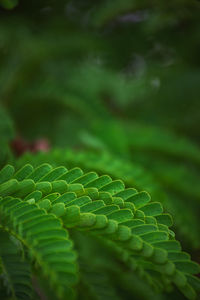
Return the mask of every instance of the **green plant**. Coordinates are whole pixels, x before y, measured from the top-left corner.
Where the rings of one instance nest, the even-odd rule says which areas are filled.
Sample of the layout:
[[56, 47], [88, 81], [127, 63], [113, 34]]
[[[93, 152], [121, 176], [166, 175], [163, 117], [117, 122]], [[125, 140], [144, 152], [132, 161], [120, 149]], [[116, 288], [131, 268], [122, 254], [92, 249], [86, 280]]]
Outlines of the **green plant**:
[[[30, 277], [31, 277], [30, 268], [34, 277], [47, 277], [50, 287], [47, 293], [55, 293], [53, 297], [60, 298], [66, 297], [73, 298], [79, 289], [76, 285], [81, 284], [90, 286], [88, 275], [78, 271], [78, 264], [81, 271], [85, 259], [90, 261], [89, 268], [94, 269], [93, 260], [88, 257], [84, 257], [84, 247], [89, 247], [91, 240], [97, 241], [102, 248], [107, 250], [100, 256], [102, 272], [107, 268], [107, 264], [119, 265], [120, 261], [124, 264], [124, 268], [132, 271], [155, 289], [161, 291], [166, 291], [171, 289], [174, 284], [189, 299], [195, 299], [195, 294], [199, 292], [199, 280], [193, 275], [200, 271], [199, 266], [190, 260], [190, 256], [186, 253], [181, 251], [181, 246], [175, 239], [174, 232], [169, 229], [172, 224], [171, 216], [163, 212], [163, 208], [159, 202], [152, 202], [148, 193], [144, 192], [138, 192], [133, 188], [126, 188], [121, 180], [113, 180], [107, 175], [98, 176], [96, 172], [85, 173], [79, 168], [75, 168], [68, 171], [65, 167], [52, 168], [49, 164], [43, 164], [35, 168], [28, 164], [15, 172], [11, 165], [4, 166], [0, 174], [1, 184], [0, 189], [1, 201], [0, 211], [1, 221], [1, 261], [4, 279], [11, 294], [18, 299], [27, 299], [32, 297]], [[113, 288], [117, 289], [115, 281]], [[80, 293], [84, 292], [81, 288]], [[82, 242], [84, 246], [82, 250]]]
[[154, 1], [124, 0], [109, 1], [51, 0], [0, 0], [0, 170], [0, 262], [0, 299], [30, 299], [53, 300], [61, 299], [94, 300], [133, 300], [154, 300], [198, 299], [200, 292], [199, 274], [200, 224], [200, 202], [199, 173], [200, 169], [199, 124], [200, 120], [199, 83], [199, 32], [200, 2], [195, 0]]

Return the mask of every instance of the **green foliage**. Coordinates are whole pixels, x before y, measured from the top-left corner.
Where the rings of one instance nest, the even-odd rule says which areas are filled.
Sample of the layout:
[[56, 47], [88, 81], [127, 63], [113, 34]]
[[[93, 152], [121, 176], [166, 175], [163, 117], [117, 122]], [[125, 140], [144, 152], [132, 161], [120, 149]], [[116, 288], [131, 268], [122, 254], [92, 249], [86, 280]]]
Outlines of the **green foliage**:
[[[175, 222], [175, 229], [181, 237], [185, 244], [197, 249], [200, 245], [199, 218], [199, 199], [198, 176], [197, 172], [192, 169], [185, 166], [176, 165], [170, 161], [164, 161], [160, 158], [158, 161], [158, 153], [152, 162], [153, 153], [148, 158], [148, 152], [143, 155], [140, 148], [139, 154], [136, 161], [135, 156], [133, 161], [121, 158], [108, 152], [101, 153], [93, 151], [79, 151], [61, 150], [57, 149], [48, 153], [40, 153], [34, 156], [28, 153], [21, 157], [15, 164], [19, 167], [30, 161], [36, 166], [42, 163], [46, 163], [50, 162], [57, 166], [61, 164], [72, 167], [80, 166], [83, 170], [87, 171], [94, 170], [100, 174], [108, 174], [114, 178], [121, 178], [129, 188], [133, 186], [139, 190], [144, 189], [150, 193], [153, 199], [158, 200], [163, 204], [166, 211], [170, 212], [174, 216]], [[161, 142], [158, 147], [162, 146], [164, 150], [164, 154], [166, 154], [167, 145], [171, 145], [166, 143], [166, 148]], [[187, 142], [188, 149], [194, 145]], [[186, 209], [179, 213], [184, 204]], [[175, 148], [172, 156], [176, 155], [176, 150]], [[190, 205], [186, 202], [190, 199]], [[136, 156], [136, 149], [133, 154]], [[194, 189], [193, 186], [194, 182], [196, 182]], [[195, 155], [191, 157], [195, 160]], [[177, 152], [178, 150], [178, 141], [177, 143]], [[198, 159], [198, 150], [196, 156]], [[187, 170], [191, 170], [189, 174]], [[151, 139], [151, 144], [154, 139]], [[187, 155], [187, 152], [182, 154]], [[168, 154], [171, 155], [169, 150]]]
[[0, 233], [0, 250], [2, 265], [2, 269], [3, 273], [2, 274], [4, 282], [8, 289], [8, 292], [16, 299], [24, 299], [31, 298], [32, 294], [31, 277], [31, 271], [29, 263], [25, 260], [23, 251], [23, 247], [20, 241], [13, 236], [9, 235], [9, 233], [1, 228]]
[[199, 216], [200, 212], [200, 149], [199, 145], [200, 101], [199, 68], [200, 2], [195, 0], [154, 1], [124, 0], [109, 1], [51, 0], [0, 0], [0, 169], [0, 294], [1, 299], [75, 299], [79, 300], [134, 299], [141, 300], [198, 299], [200, 293], [199, 272], [200, 226]]
[[[77, 267], [78, 262], [75, 250], [77, 244], [72, 242], [73, 236], [77, 239], [77, 232], [81, 233], [84, 245], [84, 236], [99, 240], [101, 247], [105, 247], [117, 257], [117, 262], [122, 262], [126, 268], [133, 270], [145, 281], [157, 291], [168, 290], [174, 285], [189, 299], [195, 299], [198, 280], [193, 276], [200, 271], [199, 265], [191, 261], [189, 255], [181, 250], [181, 246], [175, 239], [174, 232], [168, 228], [172, 225], [171, 217], [167, 214], [163, 214], [163, 208], [159, 202], [152, 202], [148, 192], [138, 192], [133, 188], [126, 188], [121, 180], [112, 180], [110, 176], [103, 175], [99, 176], [96, 172], [83, 173], [79, 168], [68, 170], [64, 167], [53, 168], [48, 164], [42, 164], [35, 168], [28, 164], [15, 172], [11, 165], [5, 166], [1, 171], [0, 199], [1, 231], [1, 238], [3, 242], [2, 261], [5, 270], [4, 275], [9, 283], [13, 275], [9, 273], [9, 266], [12, 273], [16, 261], [20, 266], [20, 274], [25, 277], [27, 270], [15, 257], [11, 259], [12, 255], [17, 255], [14, 244], [10, 255], [8, 252], [4, 263], [5, 248], [9, 242], [9, 236], [14, 236], [19, 242], [27, 259], [32, 265], [32, 271], [38, 273], [47, 278], [52, 289], [59, 300], [65, 297], [73, 298], [78, 282], [78, 278], [82, 276]], [[21, 291], [16, 285], [21, 283], [14, 273], [13, 293], [18, 297], [18, 293], [25, 294], [30, 299], [28, 279], [20, 285]], [[93, 283], [87, 280], [87, 284], [93, 289]], [[106, 275], [103, 279], [102, 285], [105, 286]], [[101, 287], [101, 279], [97, 282]], [[79, 249], [81, 257], [83, 250]], [[89, 277], [87, 272], [83, 276]]]

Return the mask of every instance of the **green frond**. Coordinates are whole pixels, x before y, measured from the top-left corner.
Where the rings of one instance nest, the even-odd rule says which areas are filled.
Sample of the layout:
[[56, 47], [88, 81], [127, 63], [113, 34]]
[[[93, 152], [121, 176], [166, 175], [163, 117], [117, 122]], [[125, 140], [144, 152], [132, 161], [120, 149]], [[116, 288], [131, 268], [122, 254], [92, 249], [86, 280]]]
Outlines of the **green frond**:
[[184, 137], [179, 137], [181, 136], [175, 134], [169, 130], [162, 128], [158, 128], [155, 126], [145, 126], [141, 124], [129, 124], [126, 126], [126, 130], [128, 137], [130, 146], [132, 147], [133, 152], [144, 151], [147, 155], [151, 153], [154, 154], [160, 155], [160, 154], [164, 155], [168, 157], [174, 157], [178, 160], [182, 159], [187, 161], [191, 161], [198, 164], [200, 163], [200, 152], [199, 148], [195, 143]]
[[98, 300], [102, 299], [137, 300], [198, 300], [200, 293], [199, 267], [200, 231], [200, 175], [200, 150], [199, 146], [200, 102], [198, 96], [200, 92], [199, 26], [200, 2], [196, 0], [152, 1], [126, 0], [78, 1], [0, 0], [0, 209], [0, 299], [7, 300], [21, 299], [42, 300]]
[[31, 273], [31, 269], [30, 265], [20, 249], [20, 247], [11, 240], [11, 238], [7, 232], [0, 229], [0, 254], [2, 265], [2, 271], [3, 271], [2, 275], [8, 289], [8, 293], [15, 299], [24, 300], [32, 299], [32, 290]]
[[[200, 237], [198, 215], [199, 210], [198, 205], [198, 196], [199, 192], [198, 183], [198, 174], [193, 170], [188, 174], [187, 168], [170, 163], [169, 161], [165, 162], [158, 160], [158, 156], [152, 162], [152, 155], [144, 154], [140, 151], [139, 155], [135, 155], [133, 163], [128, 160], [121, 159], [107, 152], [101, 154], [97, 152], [85, 151], [73, 152], [69, 150], [55, 150], [48, 153], [40, 153], [34, 156], [28, 153], [23, 156], [17, 161], [16, 165], [20, 167], [30, 161], [37, 166], [42, 163], [50, 161], [56, 166], [63, 164], [72, 168], [78, 165], [85, 171], [89, 171], [93, 170], [103, 175], [88, 183], [86, 187], [94, 187], [99, 188], [111, 182], [110, 176], [116, 179], [121, 178], [128, 187], [134, 187], [140, 191], [144, 189], [150, 193], [153, 200], [161, 202], [165, 210], [171, 213], [174, 218], [174, 225], [177, 232], [183, 239], [186, 243], [195, 248], [200, 245]], [[164, 223], [171, 224], [171, 218], [166, 214], [157, 217], [162, 219]], [[82, 174], [79, 169], [76, 168], [69, 171], [74, 173], [75, 178], [79, 178]], [[148, 201], [148, 197], [140, 200], [139, 193], [134, 199], [135, 206], [138, 201]], [[186, 206], [188, 210], [182, 210], [182, 205]], [[146, 162], [146, 168], [140, 166]], [[190, 206], [187, 205], [188, 199], [190, 199]], [[193, 188], [193, 182], [196, 182], [195, 188]], [[131, 199], [125, 205], [130, 205]], [[182, 149], [180, 146], [177, 156]], [[68, 175], [63, 174], [64, 180]], [[142, 195], [147, 195], [142, 192]], [[138, 160], [136, 164], [135, 160]], [[183, 212], [180, 214], [180, 210]], [[104, 175], [104, 173], [109, 175]]]
[[[84, 234], [90, 234], [92, 238], [98, 237], [108, 244], [114, 253], [118, 253], [120, 258], [123, 252], [123, 263], [133, 265], [138, 275], [153, 286], [157, 280], [164, 290], [173, 285], [177, 286], [188, 299], [195, 299], [195, 284], [190, 284], [186, 277], [200, 273], [200, 266], [190, 260], [190, 256], [181, 250], [180, 246], [175, 240], [174, 232], [168, 227], [172, 225], [171, 217], [164, 212], [160, 203], [152, 201], [148, 193], [144, 192], [139, 192], [135, 189], [131, 188], [126, 189], [124, 183], [120, 180], [112, 180], [110, 176], [103, 175], [99, 177], [96, 172], [83, 173], [79, 168], [69, 170], [65, 167], [52, 168], [49, 164], [43, 164], [28, 172], [29, 166], [24, 166], [17, 172], [22, 180], [18, 181], [15, 174], [10, 172], [10, 167], [6, 167], [3, 171], [7, 173], [7, 181], [0, 185], [0, 193], [2, 197], [0, 204], [2, 225], [13, 234], [30, 250], [31, 256], [42, 270], [45, 277], [48, 273], [52, 286], [56, 287], [59, 298], [77, 284], [78, 273], [72, 248], [72, 243], [68, 235], [68, 231], [75, 230], [80, 231]], [[58, 253], [63, 253], [63, 261], [57, 261]], [[15, 197], [20, 194], [21, 199]], [[24, 171], [26, 176], [21, 176]]]
[[62, 228], [62, 222], [52, 214], [47, 214], [44, 209], [40, 209], [37, 204], [30, 204], [17, 198], [11, 197], [5, 197], [0, 200], [0, 204], [1, 226], [10, 232], [10, 234], [15, 236], [27, 249], [30, 253], [32, 260], [34, 261], [45, 277], [48, 276], [51, 285], [56, 291], [57, 297], [60, 298], [65, 294], [72, 298], [73, 294], [72, 287], [77, 283], [78, 277], [78, 271], [76, 261], [76, 255], [73, 249], [73, 244], [69, 238], [67, 230]]

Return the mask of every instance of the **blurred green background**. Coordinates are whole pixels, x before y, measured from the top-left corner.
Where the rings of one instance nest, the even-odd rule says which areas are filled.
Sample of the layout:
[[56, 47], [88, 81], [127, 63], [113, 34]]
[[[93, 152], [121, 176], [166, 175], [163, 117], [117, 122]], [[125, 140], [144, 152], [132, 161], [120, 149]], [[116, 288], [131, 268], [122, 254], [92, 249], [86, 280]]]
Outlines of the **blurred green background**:
[[[93, 170], [123, 179], [126, 185], [150, 192], [154, 200], [162, 202], [165, 209], [173, 215], [175, 228], [178, 237], [195, 260], [200, 261], [199, 253], [200, 245], [200, 145], [199, 125], [200, 121], [200, 1], [189, 0], [159, 1], [120, 0], [112, 1], [78, 0], [74, 1], [36, 0], [24, 1], [1, 0], [0, 19], [0, 162], [1, 166], [7, 162], [13, 162], [19, 165], [26, 161], [50, 161], [56, 165], [80, 166], [85, 170]], [[29, 154], [23, 152], [36, 152], [39, 148], [49, 152], [45, 153]], [[15, 157], [24, 154], [16, 163]]]

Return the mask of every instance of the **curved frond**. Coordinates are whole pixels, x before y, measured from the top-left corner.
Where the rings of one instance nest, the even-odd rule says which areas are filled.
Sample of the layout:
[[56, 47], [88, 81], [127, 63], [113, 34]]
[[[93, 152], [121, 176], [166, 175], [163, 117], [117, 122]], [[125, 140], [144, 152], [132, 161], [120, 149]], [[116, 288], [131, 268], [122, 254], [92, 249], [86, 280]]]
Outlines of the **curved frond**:
[[[190, 260], [190, 256], [182, 252], [180, 244], [175, 239], [175, 234], [170, 228], [172, 221], [170, 216], [163, 212], [163, 208], [159, 202], [152, 201], [148, 193], [140, 192], [133, 188], [126, 189], [122, 180], [113, 180], [108, 176], [104, 175], [100, 176], [95, 172], [83, 173], [78, 167], [68, 171], [65, 167], [52, 168], [49, 164], [43, 164], [32, 170], [28, 164], [16, 172], [22, 176], [21, 182], [16, 179], [19, 175], [10, 175], [9, 179], [0, 186], [0, 192], [3, 197], [1, 201], [1, 217], [3, 226], [7, 226], [11, 232], [17, 236], [31, 251], [31, 255], [42, 268], [44, 275], [48, 273], [51, 283], [55, 286], [59, 277], [58, 295], [61, 295], [62, 283], [69, 288], [77, 283], [77, 270], [72, 261], [72, 245], [66, 233], [72, 229], [100, 238], [125, 263], [135, 270], [144, 279], [154, 287], [157, 281], [163, 289], [167, 290], [169, 285], [176, 285], [188, 299], [195, 299], [195, 284], [190, 284], [187, 278], [200, 272], [200, 267]], [[57, 261], [57, 256], [53, 258], [55, 251], [69, 253], [67, 261]], [[23, 178], [22, 173], [29, 169], [27, 175]], [[38, 191], [40, 192], [36, 198], [32, 198]], [[15, 197], [21, 193], [21, 200]]]
[[20, 253], [20, 249], [19, 249], [18, 245], [14, 244], [9, 235], [8, 232], [4, 231], [1, 228], [0, 233], [0, 254], [2, 265], [2, 271], [3, 271], [2, 275], [4, 278], [4, 283], [5, 281], [10, 294], [14, 299], [25, 300], [32, 299], [32, 290], [31, 273], [31, 269], [30, 265], [27, 260], [23, 257], [23, 253]]

